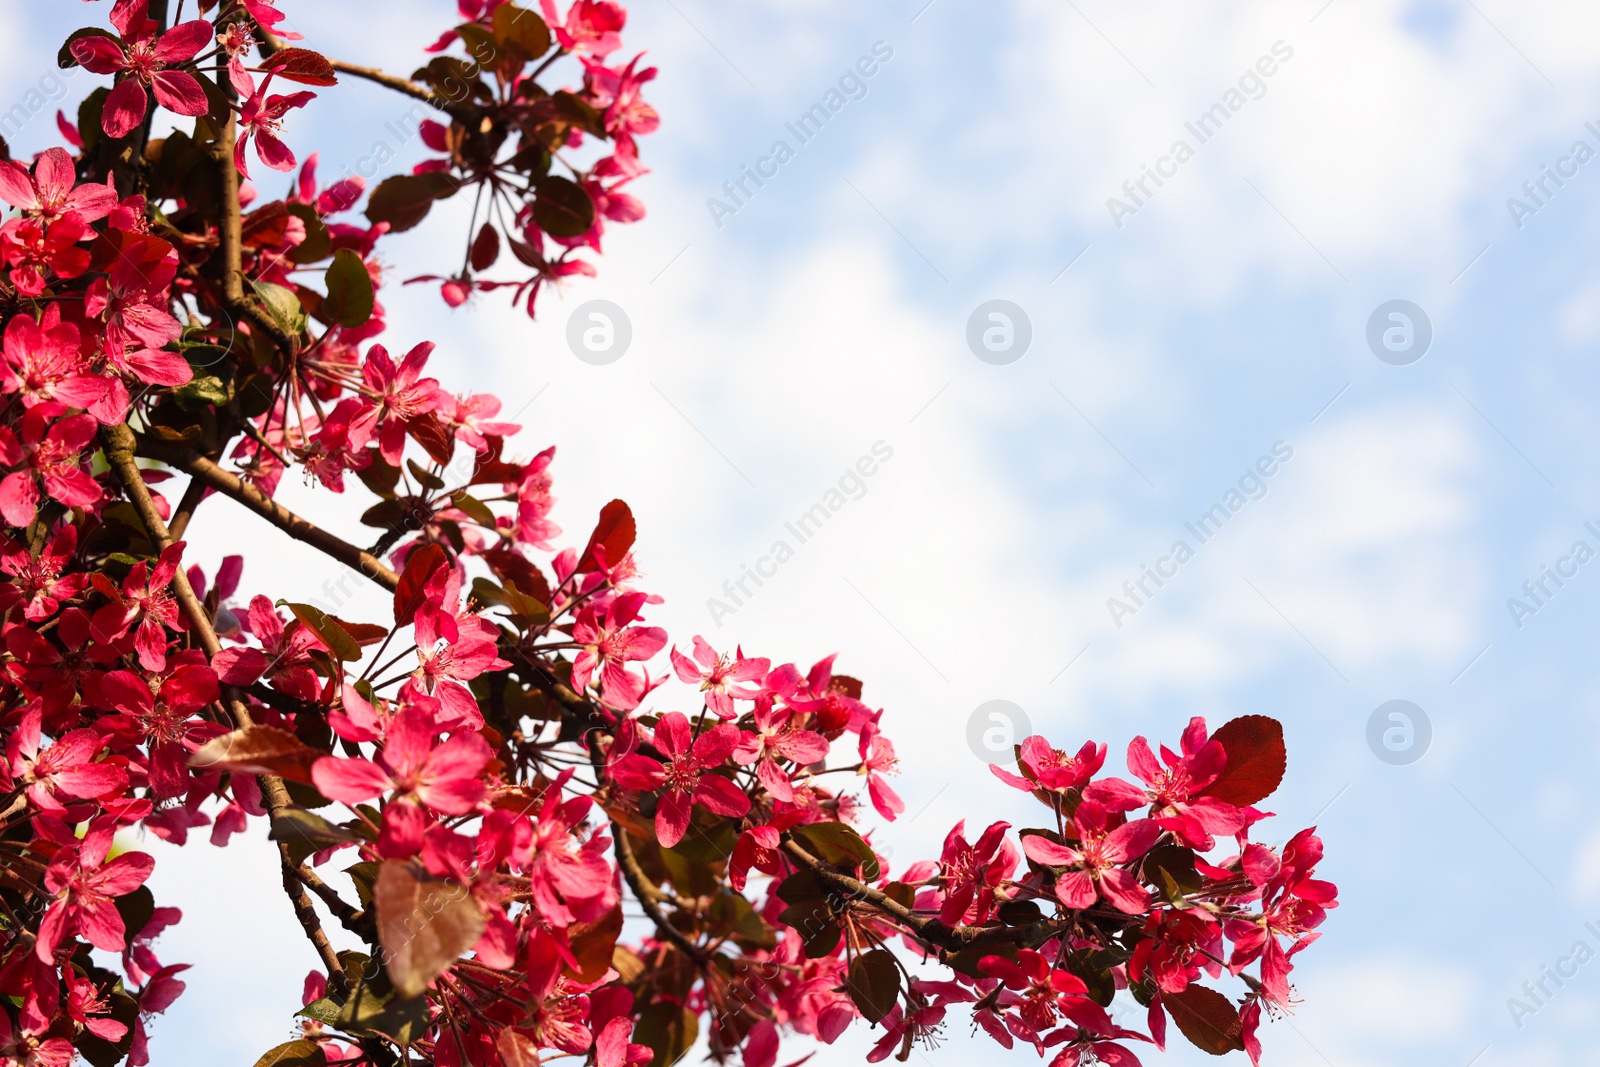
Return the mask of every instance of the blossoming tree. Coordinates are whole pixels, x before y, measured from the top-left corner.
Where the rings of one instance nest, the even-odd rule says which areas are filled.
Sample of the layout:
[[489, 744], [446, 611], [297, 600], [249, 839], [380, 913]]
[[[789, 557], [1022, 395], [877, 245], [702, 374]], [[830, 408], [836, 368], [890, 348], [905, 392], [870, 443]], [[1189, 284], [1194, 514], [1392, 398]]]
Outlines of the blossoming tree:
[[[451, 305], [503, 288], [532, 315], [544, 284], [592, 271], [605, 227], [645, 213], [624, 187], [642, 172], [637, 141], [658, 123], [641, 94], [656, 70], [620, 58], [625, 11], [607, 0], [525, 8], [500, 0], [459, 0], [459, 17], [409, 77], [342, 63], [303, 43], [267, 0], [116, 0], [102, 24], [74, 32], [58, 57], [101, 78], [53, 147], [25, 161], [0, 144], [0, 197], [16, 211], [0, 226], [0, 519], [4, 759], [0, 761], [0, 1063], [149, 1063], [148, 1028], [184, 989], [183, 965], [161, 961], [154, 940], [182, 916], [152, 897], [139, 830], [180, 845], [208, 824], [213, 845], [264, 822], [314, 967], [300, 1003], [251, 1007], [298, 1017], [301, 1037], [265, 1053], [262, 1064], [533, 1064], [564, 1054], [604, 1067], [666, 1067], [702, 1040], [712, 1059], [773, 1067], [789, 1035], [830, 1043], [855, 1022], [879, 1035], [869, 1060], [907, 1056], [957, 1010], [995, 1041], [1063, 1064], [1132, 1064], [1140, 1044], [1164, 1045], [1169, 1021], [1202, 1050], [1259, 1055], [1259, 1020], [1289, 1004], [1291, 957], [1312, 942], [1336, 889], [1313, 875], [1323, 849], [1310, 829], [1274, 849], [1253, 839], [1286, 766], [1281, 727], [1261, 715], [1184, 727], [1177, 751], [1131, 742], [1125, 778], [1106, 772], [1106, 744], [1063, 749], [1029, 736], [996, 776], [1043, 805], [1038, 827], [951, 828], [941, 854], [894, 871], [875, 846], [872, 824], [900, 814], [889, 718], [828, 658], [807, 668], [672, 638], [643, 619], [658, 599], [637, 587], [634, 518], [620, 500], [566, 548], [550, 518], [553, 448], [519, 460], [493, 394], [454, 391], [426, 374], [430, 342], [387, 347], [376, 248], [445, 199], [472, 200], [462, 266], [431, 277]], [[324, 185], [281, 128], [348, 77], [371, 80], [436, 110], [420, 131], [433, 157], [368, 189], [359, 177]], [[282, 598], [235, 555], [204, 574], [183, 539], [196, 510], [218, 497], [393, 594], [392, 618], [341, 618]], [[274, 499], [293, 472], [341, 503], [359, 494], [372, 545], [345, 542]], [[252, 171], [299, 171], [280, 200], [248, 185]], [[1113, 1021], [1112, 1004], [1141, 1006], [1140, 1029]]]

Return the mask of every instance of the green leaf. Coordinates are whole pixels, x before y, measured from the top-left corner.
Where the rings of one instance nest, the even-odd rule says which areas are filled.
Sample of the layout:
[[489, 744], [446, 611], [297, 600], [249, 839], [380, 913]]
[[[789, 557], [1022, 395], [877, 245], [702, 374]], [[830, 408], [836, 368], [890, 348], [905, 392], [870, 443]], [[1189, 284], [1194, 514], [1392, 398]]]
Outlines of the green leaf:
[[365, 908], [370, 906], [380, 865], [374, 861], [363, 861], [344, 869], [355, 887], [361, 907]]
[[640, 1013], [631, 1040], [652, 1049], [653, 1057], [648, 1067], [668, 1067], [684, 1056], [694, 1044], [698, 1036], [698, 1019], [696, 1013], [672, 1001], [662, 1000], [651, 1004]]
[[100, 86], [95, 89], [80, 103], [77, 113], [77, 124], [86, 152], [94, 149], [103, 136], [102, 121], [103, 106], [111, 91], [105, 86]]
[[423, 487], [435, 491], [442, 489], [445, 484], [443, 479], [415, 462], [415, 460], [407, 459], [406, 463], [408, 471]]
[[504, 50], [492, 31], [476, 23], [466, 23], [456, 27], [456, 31], [461, 38], [468, 53], [482, 68], [491, 69], [497, 67], [504, 57]]
[[831, 822], [797, 826], [791, 832], [809, 852], [831, 866], [860, 869], [864, 880], [871, 882], [879, 877], [879, 865], [873, 850], [854, 829], [841, 823]]
[[289, 259], [296, 264], [306, 264], [318, 262], [328, 257], [332, 252], [331, 233], [313, 205], [296, 202], [286, 203], [286, 210], [304, 223], [307, 237], [289, 252]]
[[1220, 1056], [1232, 1051], [1243, 1050], [1242, 1024], [1238, 1011], [1230, 1000], [1220, 992], [1191, 982], [1181, 993], [1164, 993], [1161, 1001], [1183, 1035], [1195, 1046], [1212, 1055]]
[[395, 175], [384, 180], [370, 195], [366, 211], [367, 218], [374, 222], [389, 222], [392, 232], [401, 232], [411, 229], [425, 218], [435, 200], [450, 197], [459, 187], [459, 183], [449, 173], [429, 172], [418, 175]]
[[346, 328], [355, 328], [364, 325], [372, 316], [375, 300], [372, 279], [360, 256], [350, 249], [339, 249], [334, 255], [332, 263], [325, 273], [327, 295], [322, 310], [328, 318]]
[[309, 629], [318, 636], [341, 661], [353, 662], [362, 658], [361, 648], [357, 642], [339, 622], [316, 607], [279, 600], [276, 605], [286, 607]]
[[878, 948], [855, 957], [849, 968], [846, 990], [864, 1018], [875, 1025], [888, 1014], [898, 999], [901, 986], [901, 974], [892, 952], [886, 949]]
[[254, 291], [265, 307], [270, 317], [288, 333], [297, 336], [304, 330], [306, 323], [306, 314], [298, 298], [291, 289], [276, 284], [255, 279], [249, 279]]
[[261, 1056], [256, 1062], [255, 1067], [325, 1067], [327, 1060], [320, 1044], [305, 1038], [280, 1044]]
[[582, 235], [592, 228], [595, 218], [595, 206], [588, 193], [580, 186], [568, 179], [558, 176], [547, 176], [536, 183], [533, 216], [540, 229], [551, 236], [561, 238], [574, 238]]
[[496, 517], [488, 506], [463, 490], [452, 493], [452, 502], [455, 508], [463, 512], [473, 521], [486, 528], [492, 530], [496, 528]]
[[1200, 889], [1204, 880], [1197, 870], [1194, 851], [1174, 843], [1169, 843], [1155, 848], [1144, 857], [1143, 864], [1146, 878], [1161, 889], [1169, 902], [1175, 902], [1188, 892], [1194, 892]]
[[187, 411], [197, 411], [211, 405], [221, 407], [226, 406], [229, 396], [225, 383], [219, 378], [210, 375], [194, 378], [174, 391], [179, 407]]
[[550, 30], [541, 15], [507, 2], [495, 10], [492, 22], [494, 34], [500, 41], [516, 47], [530, 59], [537, 59], [548, 51], [552, 42]]
[[312, 853], [341, 844], [353, 843], [358, 840], [354, 834], [308, 811], [297, 808], [285, 808], [272, 821], [268, 839], [287, 843], [292, 862], [299, 865]]

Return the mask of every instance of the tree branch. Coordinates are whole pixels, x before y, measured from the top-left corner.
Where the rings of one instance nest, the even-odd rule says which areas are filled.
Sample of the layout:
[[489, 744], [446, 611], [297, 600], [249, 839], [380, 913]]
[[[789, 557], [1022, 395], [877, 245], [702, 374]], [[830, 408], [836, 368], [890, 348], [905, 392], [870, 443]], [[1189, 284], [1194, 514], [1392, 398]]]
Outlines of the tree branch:
[[1073, 928], [1077, 923], [1076, 919], [1043, 920], [1024, 926], [1002, 926], [982, 927], [966, 925], [950, 926], [933, 916], [920, 915], [864, 882], [831, 868], [812, 855], [791, 838], [784, 838], [781, 849], [799, 865], [815, 873], [821, 881], [842, 894], [866, 904], [909, 929], [912, 934], [929, 946], [938, 950], [941, 962], [947, 962], [960, 951], [990, 944], [1018, 944], [1035, 947]]
[[[137, 438], [125, 423], [101, 427], [101, 438], [108, 465], [122, 487], [151, 540], [163, 551], [176, 542], [157, 509], [136, 463]], [[327, 968], [330, 986], [344, 996], [349, 990], [344, 970], [326, 935], [312, 903], [294, 868], [286, 842], [278, 842], [284, 886], [301, 926]], [[181, 565], [175, 571], [172, 582], [174, 593], [194, 635], [209, 658], [214, 658], [222, 648], [208, 615], [196, 595]], [[291, 806], [286, 787], [278, 776], [262, 775], [259, 779], [272, 816]], [[230, 686], [226, 695], [236, 726], [242, 728], [253, 724], [248, 708]]]
[[639, 864], [623, 827], [613, 822], [614, 853], [625, 881], [647, 915], [655, 922], [658, 929], [667, 939], [697, 962], [704, 964], [711, 955], [671, 924], [661, 907], [661, 902], [668, 898], [652, 885]]
[[294, 539], [310, 545], [366, 576], [391, 592], [398, 586], [399, 576], [377, 557], [304, 519], [266, 495], [250, 483], [195, 452], [147, 437], [139, 441], [139, 453], [183, 470], [219, 492], [235, 500], [282, 530]]
[[377, 68], [365, 67], [339, 60], [329, 60], [335, 71], [364, 79], [419, 100], [464, 122], [469, 122], [477, 116], [471, 108], [410, 80], [389, 74]]

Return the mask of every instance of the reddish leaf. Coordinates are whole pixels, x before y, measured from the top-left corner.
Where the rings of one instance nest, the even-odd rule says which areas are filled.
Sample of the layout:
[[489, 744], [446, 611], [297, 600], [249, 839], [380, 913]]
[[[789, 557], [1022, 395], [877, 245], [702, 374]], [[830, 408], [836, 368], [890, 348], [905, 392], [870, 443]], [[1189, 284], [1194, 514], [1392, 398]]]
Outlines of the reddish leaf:
[[290, 733], [268, 726], [250, 726], [213, 739], [190, 756], [189, 763], [192, 768], [202, 771], [224, 771], [248, 774], [272, 774], [302, 782], [310, 782], [310, 766], [325, 754], [310, 748]]
[[583, 983], [596, 982], [611, 968], [615, 945], [623, 927], [623, 911], [618, 905], [595, 923], [572, 923], [567, 932], [574, 957], [578, 964], [577, 968], [568, 967], [566, 973]]
[[381, 642], [388, 635], [389, 630], [381, 625], [351, 622], [329, 615], [329, 619], [337, 624], [356, 641], [357, 645], [363, 647]]
[[360, 646], [339, 621], [314, 606], [283, 601], [278, 601], [279, 606], [287, 606], [298, 620], [318, 637], [329, 650], [342, 661], [353, 662], [361, 658]]
[[543, 232], [559, 238], [573, 238], [583, 235], [594, 225], [595, 209], [593, 201], [583, 187], [565, 178], [550, 176], [540, 180], [535, 186], [535, 198], [532, 210], [535, 221]]
[[443, 547], [435, 543], [421, 546], [410, 553], [396, 589], [394, 603], [395, 620], [397, 624], [410, 622], [423, 605], [424, 597], [424, 588], [436, 569], [448, 562], [448, 557]]
[[441, 172], [428, 172], [421, 174], [404, 174], [389, 176], [369, 196], [366, 215], [372, 222], [390, 222], [392, 232], [403, 232], [417, 225], [428, 214], [434, 201], [450, 196], [459, 189], [459, 184], [451, 175]]
[[1281, 723], [1267, 716], [1250, 715], [1232, 719], [1210, 736], [1227, 753], [1227, 762], [1222, 774], [1201, 793], [1236, 806], [1254, 805], [1269, 796], [1281, 782], [1286, 768], [1286, 751]]
[[502, 544], [480, 554], [495, 575], [503, 582], [512, 582], [519, 591], [549, 605], [552, 599], [547, 580], [537, 566], [520, 553]]
[[492, 224], [485, 222], [471, 245], [470, 256], [471, 267], [476, 271], [482, 271], [493, 265], [500, 253], [500, 242], [498, 232]]
[[331, 63], [319, 53], [305, 48], [284, 48], [276, 52], [263, 61], [262, 67], [277, 74], [277, 76], [286, 80], [309, 85], [330, 86], [337, 84], [337, 74]]
[[613, 500], [603, 507], [597, 524], [576, 568], [578, 573], [588, 573], [598, 568], [594, 552], [596, 546], [603, 546], [607, 565], [614, 566], [622, 559], [633, 545], [636, 535], [635, 521], [628, 506], [622, 500]]
[[416, 416], [407, 423], [407, 432], [427, 453], [431, 459], [442, 465], [448, 463], [453, 455], [455, 443], [453, 433], [432, 413]]
[[421, 868], [406, 861], [384, 861], [374, 888], [374, 901], [377, 911], [379, 942], [383, 949], [387, 973], [402, 1000], [422, 995], [433, 981], [476, 944], [486, 925], [483, 914], [467, 888], [455, 882], [431, 878]]
[[1181, 1032], [1195, 1046], [1212, 1055], [1223, 1055], [1230, 1051], [1243, 1050], [1242, 1024], [1238, 1011], [1228, 998], [1215, 990], [1191, 982], [1182, 993], [1163, 993], [1162, 1002]]
[[891, 951], [879, 948], [858, 955], [851, 963], [846, 984], [846, 991], [864, 1018], [875, 1024], [884, 1018], [894, 1006], [899, 996], [902, 976]]

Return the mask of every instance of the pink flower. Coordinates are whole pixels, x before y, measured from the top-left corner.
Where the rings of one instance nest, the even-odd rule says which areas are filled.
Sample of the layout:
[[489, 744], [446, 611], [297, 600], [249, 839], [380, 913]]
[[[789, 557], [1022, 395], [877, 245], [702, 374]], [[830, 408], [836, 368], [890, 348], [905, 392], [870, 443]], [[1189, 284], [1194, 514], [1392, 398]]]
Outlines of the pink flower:
[[137, 625], [134, 643], [141, 666], [150, 671], [163, 671], [166, 664], [166, 628], [185, 629], [175, 598], [168, 589], [180, 562], [186, 542], [177, 542], [162, 552], [153, 571], [146, 560], [135, 562], [119, 589], [101, 572], [93, 572], [91, 579], [94, 587], [111, 601], [96, 611], [92, 619], [92, 630], [97, 639], [108, 643], [118, 640]]
[[555, 502], [551, 493], [552, 480], [548, 469], [556, 451], [553, 445], [541, 452], [524, 467], [522, 476], [516, 487], [518, 509], [516, 535], [518, 541], [548, 550], [548, 540], [560, 534], [560, 528], [548, 519], [548, 514]]
[[541, 918], [555, 927], [565, 927], [575, 921], [594, 921], [615, 903], [611, 867], [601, 849], [609, 845], [608, 838], [596, 837], [576, 848], [573, 832], [584, 824], [593, 801], [585, 795], [563, 800], [561, 786], [572, 772], [568, 771], [563, 779], [546, 789], [541, 807], [528, 829], [525, 849], [519, 844], [514, 853], [517, 864], [527, 873], [532, 901]]
[[745, 831], [739, 837], [730, 858], [728, 869], [729, 883], [736, 892], [743, 893], [749, 870], [756, 868], [770, 875], [776, 875], [781, 871], [779, 847], [782, 839], [779, 830], [772, 826], [758, 826]]
[[17, 218], [0, 226], [0, 261], [11, 267], [10, 280], [22, 296], [33, 298], [40, 296], [47, 286], [46, 270], [63, 280], [76, 278], [88, 270], [91, 260], [89, 250], [79, 244], [93, 233], [79, 215], [70, 213], [52, 222], [34, 218]]
[[117, 192], [109, 176], [105, 185], [86, 183], [75, 186], [76, 174], [71, 156], [60, 147], [52, 147], [41, 154], [31, 175], [21, 163], [13, 160], [0, 163], [0, 199], [28, 215], [36, 215], [51, 222], [70, 212], [77, 214], [84, 223], [94, 222], [106, 217], [118, 204]]
[[35, 707], [25, 713], [21, 723], [7, 744], [10, 773], [18, 783], [26, 786], [28, 798], [38, 810], [59, 817], [65, 816], [66, 808], [57, 795], [75, 799], [93, 798], [124, 789], [128, 782], [127, 773], [119, 766], [94, 761], [105, 744], [99, 734], [88, 728], [69, 732], [40, 753], [42, 709]]
[[310, 666], [312, 652], [327, 650], [325, 644], [307, 627], [297, 626], [289, 633], [270, 598], [258, 595], [252, 599], [247, 614], [248, 630], [261, 644], [262, 648], [234, 647], [223, 648], [212, 661], [223, 683], [247, 687], [265, 675], [270, 675], [274, 688], [302, 700], [315, 701], [319, 691], [318, 680]]
[[980, 923], [988, 918], [994, 903], [994, 888], [1015, 869], [1018, 854], [1004, 836], [1011, 824], [1001, 821], [991, 824], [974, 844], [969, 844], [964, 837], [964, 821], [957, 823], [946, 837], [940, 859], [944, 900], [939, 913], [940, 921], [950, 926], [970, 921]]
[[35, 953], [41, 961], [51, 964], [62, 941], [79, 932], [92, 946], [117, 954], [125, 950], [126, 928], [113, 900], [142, 886], [154, 868], [154, 859], [146, 853], [128, 852], [107, 863], [105, 859], [111, 847], [116, 821], [114, 817], [104, 816], [92, 822], [80, 845], [62, 848], [45, 872], [45, 887], [56, 897], [40, 924]]
[[56, 615], [60, 601], [77, 596], [89, 583], [88, 575], [81, 573], [61, 576], [75, 554], [77, 542], [77, 526], [69, 524], [63, 526], [50, 543], [35, 557], [26, 549], [8, 540], [0, 541], [0, 570], [14, 579], [6, 587], [10, 592], [0, 591], [0, 606], [9, 608], [8, 597], [25, 600], [24, 617], [31, 622], [42, 622]]
[[262, 83], [240, 107], [239, 119], [240, 131], [234, 150], [235, 165], [241, 175], [249, 177], [244, 151], [251, 137], [255, 137], [257, 157], [267, 166], [278, 171], [289, 171], [296, 164], [296, 156], [279, 138], [277, 133], [287, 112], [292, 109], [302, 107], [317, 96], [311, 91], [299, 91], [286, 95], [264, 96], [273, 76], [270, 72]]
[[366, 187], [365, 179], [358, 174], [335, 182], [319, 192], [317, 185], [318, 153], [313, 152], [307, 157], [298, 175], [296, 201], [314, 206], [320, 216], [325, 216], [340, 213], [349, 209], [359, 200]]
[[741, 690], [733, 688], [730, 683], [754, 681], [759, 682], [770, 671], [770, 660], [763, 658], [746, 658], [738, 648], [732, 658], [720, 655], [698, 634], [693, 640], [693, 662], [673, 648], [670, 655], [673, 668], [681, 681], [698, 685], [705, 696], [705, 703], [720, 719], [729, 720], [736, 718], [733, 698], [755, 700], [758, 690]]
[[41, 321], [28, 314], [17, 314], [7, 325], [4, 336], [4, 362], [0, 366], [0, 393], [20, 392], [24, 406], [30, 408], [46, 400], [55, 400], [72, 407], [85, 408], [102, 423], [119, 422], [126, 404], [126, 391], [118, 381], [93, 374], [88, 360], [81, 354], [79, 329], [71, 323], [62, 321], [58, 302], [47, 305]]
[[[762, 697], [753, 714], [757, 732], [741, 732], [739, 743], [731, 757], [742, 766], [756, 765], [758, 780], [775, 799], [790, 803], [796, 798], [789, 774], [778, 766], [777, 760], [789, 760], [802, 767], [826, 758], [829, 745], [822, 736], [810, 730], [798, 729], [790, 723], [794, 710], [786, 706], [776, 706], [770, 698]], [[766, 660], [742, 662], [766, 664]], [[700, 638], [696, 638], [697, 645], [704, 645]]]
[[647, 599], [644, 593], [629, 593], [614, 598], [602, 619], [591, 604], [580, 610], [573, 631], [573, 640], [584, 647], [573, 660], [572, 686], [580, 691], [588, 687], [597, 668], [601, 677], [601, 699], [613, 708], [631, 711], [644, 696], [648, 682], [627, 669], [626, 663], [650, 659], [667, 644], [667, 631], [657, 627], [630, 626]]
[[574, 0], [564, 21], [558, 17], [554, 0], [539, 0], [543, 17], [560, 47], [565, 51], [602, 58], [621, 46], [620, 31], [625, 24], [627, 13], [621, 6], [608, 0]]
[[424, 342], [411, 349], [397, 368], [391, 361], [383, 345], [372, 345], [362, 369], [364, 396], [360, 410], [350, 422], [348, 433], [351, 448], [361, 449], [376, 435], [384, 460], [392, 465], [400, 465], [408, 422], [434, 410], [439, 405], [440, 393], [436, 379], [419, 377], [434, 347], [433, 342]]
[[194, 718], [195, 712], [219, 698], [220, 688], [215, 672], [204, 664], [186, 663], [177, 667], [154, 694], [143, 677], [125, 669], [106, 674], [100, 683], [101, 695], [107, 705], [121, 713], [120, 719], [106, 721], [112, 730], [146, 743], [149, 754], [148, 777], [151, 793], [157, 800], [182, 796], [188, 789], [187, 756], [223, 730], [220, 726]]
[[1170, 831], [1184, 844], [1201, 852], [1208, 851], [1214, 846], [1213, 833], [1234, 834], [1244, 826], [1244, 816], [1239, 807], [1199, 794], [1220, 775], [1226, 764], [1226, 754], [1221, 745], [1208, 739], [1204, 718], [1194, 716], [1183, 733], [1181, 757], [1162, 746], [1159, 763], [1144, 736], [1136, 737], [1129, 745], [1127, 760], [1129, 769], [1147, 785], [1144, 790], [1118, 777], [1098, 781], [1089, 786], [1084, 796], [1114, 811], [1128, 811], [1147, 804], [1162, 828]]
[[153, 385], [182, 385], [194, 376], [190, 366], [179, 353], [162, 351], [163, 347], [180, 336], [183, 327], [168, 311], [168, 290], [177, 273], [178, 259], [175, 249], [165, 241], [146, 234], [120, 233], [115, 262], [108, 277], [95, 278], [85, 295], [85, 312], [106, 322], [104, 353], [109, 367]]
[[391, 792], [396, 794], [385, 808], [379, 850], [385, 856], [413, 855], [421, 848], [425, 822], [422, 807], [444, 815], [462, 815], [474, 811], [489, 791], [479, 775], [494, 755], [487, 742], [477, 733], [456, 733], [440, 744], [432, 714], [413, 705], [399, 711], [389, 725], [383, 747], [376, 761], [359, 758], [323, 757], [312, 766], [312, 778], [320, 792], [331, 799], [351, 805]]
[[101, 488], [87, 470], [89, 454], [87, 447], [97, 434], [97, 421], [90, 415], [74, 415], [49, 425], [49, 418], [60, 413], [61, 405], [49, 402], [27, 410], [21, 419], [21, 441], [6, 427], [0, 427], [0, 462], [15, 469], [0, 482], [0, 515], [12, 527], [25, 527], [33, 521], [39, 504], [41, 483], [45, 496], [71, 508], [92, 505], [101, 499]]
[[682, 839], [690, 824], [693, 805], [697, 803], [720, 816], [742, 816], [750, 810], [750, 798], [728, 779], [708, 772], [727, 761], [739, 740], [739, 730], [723, 723], [692, 739], [688, 718], [678, 711], [662, 715], [654, 734], [654, 745], [666, 758], [666, 763], [633, 751], [618, 759], [611, 769], [612, 778], [625, 788], [661, 791], [654, 825], [661, 845], [670, 848]]
[[[1321, 936], [1312, 931], [1326, 919], [1326, 908], [1337, 907], [1335, 885], [1310, 877], [1323, 852], [1322, 842], [1310, 827], [1296, 834], [1284, 847], [1280, 861], [1272, 862], [1269, 855], [1256, 862], [1241, 864], [1248, 877], [1262, 889], [1261, 914], [1253, 919], [1234, 919], [1225, 924], [1225, 933], [1235, 946], [1228, 967], [1236, 974], [1254, 960], [1260, 958], [1262, 994], [1280, 1006], [1287, 1003], [1289, 995], [1288, 977], [1292, 969], [1292, 957]], [[1290, 948], [1284, 950], [1278, 937], [1291, 938]]]
[[1067, 997], [1087, 995], [1087, 986], [1081, 979], [1064, 971], [1053, 969], [1048, 959], [1039, 952], [1021, 948], [1015, 961], [996, 955], [982, 957], [978, 966], [984, 973], [999, 979], [1006, 989], [1016, 994], [1018, 1017], [1030, 1033], [1026, 1038], [1037, 1043], [1038, 1035], [1056, 1026], [1057, 1017]]
[[1024, 740], [1021, 746], [1021, 762], [1031, 777], [1022, 777], [991, 764], [990, 769], [995, 776], [1012, 787], [1028, 792], [1041, 788], [1056, 792], [1083, 787], [1103, 765], [1106, 752], [1105, 743], [1086, 742], [1075, 755], [1069, 756], [1062, 750], [1054, 748], [1042, 736], [1034, 735]]
[[501, 400], [490, 394], [475, 394], [459, 397], [441, 392], [438, 413], [447, 426], [453, 429], [457, 440], [480, 452], [486, 451], [489, 446], [485, 436], [509, 437], [519, 432], [522, 427], [518, 424], [490, 421], [501, 409]]
[[904, 802], [884, 779], [885, 774], [898, 773], [898, 762], [892, 742], [873, 725], [861, 731], [859, 748], [861, 759], [859, 773], [867, 777], [869, 795], [874, 807], [883, 818], [893, 822], [905, 809]]
[[1127, 914], [1140, 914], [1148, 908], [1151, 898], [1132, 872], [1120, 866], [1139, 859], [1148, 852], [1163, 830], [1153, 819], [1138, 819], [1108, 831], [1108, 814], [1099, 805], [1086, 801], [1079, 805], [1075, 817], [1078, 847], [1072, 848], [1032, 834], [1022, 837], [1023, 851], [1035, 862], [1048, 867], [1068, 868], [1056, 878], [1056, 897], [1067, 907], [1080, 910], [1090, 907], [1097, 898], [1096, 889], [1113, 906]]
[[414, 620], [418, 666], [408, 687], [437, 698], [441, 705], [440, 726], [449, 728], [465, 725], [475, 730], [484, 723], [478, 704], [465, 683], [488, 671], [503, 670], [511, 664], [497, 655], [500, 632], [494, 624], [473, 613], [460, 610], [460, 572], [454, 567], [441, 567], [427, 585], [428, 598]]
[[191, 117], [206, 114], [210, 106], [203, 90], [193, 74], [172, 68], [193, 59], [214, 37], [211, 22], [195, 20], [177, 25], [156, 38], [156, 23], [147, 18], [148, 0], [118, 0], [109, 17], [122, 37], [91, 35], [75, 39], [69, 51], [86, 69], [99, 74], [123, 73], [103, 105], [102, 126], [107, 137], [122, 138], [142, 123], [148, 110], [147, 88], [154, 92], [158, 104], [175, 113]]

